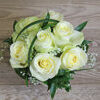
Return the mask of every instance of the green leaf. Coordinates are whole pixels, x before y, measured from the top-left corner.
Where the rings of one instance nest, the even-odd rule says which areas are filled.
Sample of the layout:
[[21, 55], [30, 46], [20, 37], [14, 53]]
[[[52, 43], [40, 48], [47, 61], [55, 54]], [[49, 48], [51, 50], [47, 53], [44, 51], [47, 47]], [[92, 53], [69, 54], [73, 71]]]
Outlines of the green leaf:
[[15, 31], [15, 27], [17, 23], [16, 19], [13, 24], [13, 31]]
[[12, 38], [12, 37], [8, 38], [7, 39], [2, 42], [4, 42], [8, 43], [10, 45], [13, 43]]
[[86, 45], [86, 51], [85, 52], [87, 53], [89, 49], [89, 47], [90, 46]]
[[45, 18], [45, 21], [43, 23], [42, 28], [43, 30], [45, 26], [46, 27], [48, 23], [49, 18], [50, 20], [50, 16], [49, 12], [48, 12]]
[[82, 46], [84, 44], [88, 44], [92, 43], [92, 41], [86, 40], [85, 39], [82, 43]]
[[82, 31], [88, 22], [89, 21], [86, 21], [76, 27], [75, 30], [80, 31]]
[[[31, 23], [24, 27], [18, 34], [15, 40], [16, 42], [17, 39], [21, 34], [23, 32], [28, 28], [32, 26], [33, 25], [45, 22], [47, 19], [41, 19], [43, 20], [38, 20]], [[57, 22], [58, 24], [59, 21], [53, 19], [49, 19], [48, 22]]]
[[16, 68], [14, 69], [17, 74], [23, 79], [25, 80], [25, 83], [27, 87], [28, 85], [28, 79], [31, 75], [29, 68], [29, 67], [25, 68]]
[[[73, 78], [73, 74], [75, 74], [75, 71], [71, 71], [62, 69], [60, 69], [57, 75], [53, 78], [46, 81], [46, 82], [44, 83], [48, 85], [48, 89], [54, 90], [52, 89], [53, 88], [59, 89], [58, 88], [62, 89], [63, 87], [68, 93], [70, 91], [71, 87], [70, 80], [74, 79]], [[57, 87], [54, 87], [55, 85], [56, 86]], [[55, 95], [55, 90], [54, 93]], [[54, 86], [53, 86], [51, 85], [54, 85]], [[52, 87], [51, 89], [51, 86], [52, 86]], [[51, 91], [50, 92], [51, 94]], [[52, 92], [52, 94], [53, 94], [53, 93]]]
[[48, 11], [46, 18], [44, 19], [50, 19], [50, 15]]
[[50, 89], [50, 93], [52, 100], [54, 98], [56, 91], [57, 87], [56, 89], [56, 84], [54, 83], [52, 83]]
[[43, 30], [48, 28], [51, 27], [55, 27], [57, 23], [58, 22], [53, 22], [55, 23], [49, 23], [41, 29], [43, 29]]
[[70, 84], [66, 84], [65, 87], [65, 89], [68, 93], [71, 89], [71, 85]]
[[25, 81], [27, 88], [28, 86], [28, 76], [26, 76]]
[[[15, 71], [21, 78], [26, 79], [26, 72], [29, 73], [29, 68], [14, 68]], [[27, 76], [29, 77], [28, 73]]]
[[28, 66], [30, 66], [31, 58], [30, 60], [31, 56], [30, 58], [32, 51], [32, 50], [34, 43], [37, 38], [37, 34], [33, 39], [30, 46], [28, 53]]
[[87, 53], [89, 48], [89, 44], [93, 42], [92, 41], [84, 40], [81, 45], [81, 46], [78, 47], [83, 48], [81, 49], [85, 50], [86, 54]]
[[62, 76], [66, 74], [66, 70], [60, 69], [57, 76]]

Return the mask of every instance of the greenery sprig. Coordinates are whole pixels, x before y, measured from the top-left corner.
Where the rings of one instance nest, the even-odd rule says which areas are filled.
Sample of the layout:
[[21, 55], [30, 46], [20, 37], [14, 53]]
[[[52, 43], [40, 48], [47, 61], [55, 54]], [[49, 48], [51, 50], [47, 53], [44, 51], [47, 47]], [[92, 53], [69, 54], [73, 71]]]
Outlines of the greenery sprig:
[[46, 25], [47, 27], [48, 21], [50, 19], [50, 15], [49, 12], [48, 12], [45, 18], [45, 22], [44, 20], [42, 27], [43, 30]]
[[82, 48], [87, 54], [89, 48], [89, 44], [93, 42], [92, 41], [84, 40], [80, 46], [78, 47]]
[[80, 31], [82, 31], [86, 25], [87, 25], [88, 21], [86, 21], [82, 23], [75, 28], [75, 30]]
[[[81, 48], [87, 53], [89, 48], [89, 44], [93, 42], [92, 41], [86, 40], [84, 40], [81, 45], [78, 46]], [[82, 31], [86, 25], [87, 25], [88, 21], [86, 21], [76, 27], [75, 30], [80, 31]]]
[[10, 45], [13, 43], [12, 38], [13, 37], [11, 37], [6, 39], [2, 42], [8, 43]]
[[67, 70], [61, 69], [60, 69], [58, 73], [54, 78], [50, 79], [44, 83], [48, 85], [48, 90], [50, 90], [51, 98], [53, 99], [57, 89], [60, 88], [60, 89], [65, 88], [66, 91], [69, 92], [71, 88], [70, 81], [71, 80], [73, 79], [73, 74], [76, 74], [74, 73], [76, 72]]

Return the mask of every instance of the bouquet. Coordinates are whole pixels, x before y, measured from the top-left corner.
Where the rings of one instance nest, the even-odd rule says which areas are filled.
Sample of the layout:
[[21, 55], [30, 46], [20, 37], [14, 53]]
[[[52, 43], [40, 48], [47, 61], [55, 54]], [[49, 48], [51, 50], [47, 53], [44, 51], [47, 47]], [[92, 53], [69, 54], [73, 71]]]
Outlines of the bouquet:
[[24, 18], [18, 21], [14, 21], [13, 28], [13, 33], [11, 37], [5, 40], [6, 43], [7, 41], [10, 45], [10, 63], [12, 67], [19, 76], [24, 79], [27, 86], [29, 81], [33, 83], [42, 83], [48, 86], [48, 90], [50, 90], [50, 94], [52, 99], [53, 99], [57, 89], [61, 89], [63, 88], [68, 92], [70, 91], [71, 87], [70, 81], [73, 79], [73, 75], [77, 72], [76, 71], [91, 69], [89, 68], [84, 68], [88, 60], [88, 56], [87, 52], [88, 52], [89, 45], [92, 41], [85, 40], [83, 32], [81, 32], [88, 22], [86, 21], [74, 28], [74, 26], [69, 22], [64, 20], [64, 17], [60, 13], [52, 11], [43, 14], [42, 16], [38, 17], [30, 17]]

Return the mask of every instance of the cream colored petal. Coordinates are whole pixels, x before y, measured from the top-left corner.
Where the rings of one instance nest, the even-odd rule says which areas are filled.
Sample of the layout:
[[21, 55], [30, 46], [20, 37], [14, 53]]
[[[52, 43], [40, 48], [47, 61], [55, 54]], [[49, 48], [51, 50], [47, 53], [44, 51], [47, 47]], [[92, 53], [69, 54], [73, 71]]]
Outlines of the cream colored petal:
[[31, 66], [30, 67], [30, 71], [33, 77], [34, 77], [41, 81], [45, 81], [49, 78], [47, 76], [39, 73], [36, 69]]
[[77, 32], [79, 31], [74, 30], [74, 32], [71, 36], [70, 38], [70, 42], [74, 45], [79, 45], [83, 42], [84, 38], [84, 36], [82, 32]]
[[54, 72], [53, 70], [50, 76], [49, 74], [49, 77], [50, 79], [54, 77], [56, 75], [57, 75], [58, 72], [60, 68], [61, 64], [61, 59], [56, 57], [54, 58], [55, 60], [55, 65]]
[[14, 60], [15, 59], [10, 58], [10, 63], [13, 69], [14, 68], [26, 68], [27, 66], [27, 64], [19, 64], [21, 63]]

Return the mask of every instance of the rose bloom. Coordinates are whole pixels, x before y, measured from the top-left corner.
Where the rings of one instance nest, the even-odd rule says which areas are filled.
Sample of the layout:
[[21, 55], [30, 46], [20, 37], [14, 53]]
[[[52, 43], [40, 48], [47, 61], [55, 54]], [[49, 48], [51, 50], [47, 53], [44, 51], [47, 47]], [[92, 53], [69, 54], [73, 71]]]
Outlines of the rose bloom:
[[59, 47], [63, 48], [67, 45], [75, 45], [73, 46], [79, 45], [83, 42], [84, 38], [84, 36], [82, 32], [79, 32], [75, 30], [74, 29], [72, 24], [66, 21], [60, 21], [54, 28], [54, 34], [56, 43]]
[[18, 41], [14, 43], [10, 46], [10, 56], [11, 54], [10, 62], [13, 68], [22, 68], [26, 67], [26, 63], [28, 54], [28, 50], [26, 44], [25, 43], [21, 41]]
[[54, 39], [53, 32], [52, 34], [50, 29], [45, 29], [47, 30], [42, 30], [37, 33], [37, 40], [36, 40], [34, 45], [36, 50], [37, 51], [41, 53], [45, 52], [49, 52], [55, 49], [56, 47]]
[[88, 57], [87, 56], [87, 55], [82, 49], [78, 47], [73, 47], [75, 48], [67, 49], [65, 50], [61, 56], [61, 60], [62, 66], [64, 69], [74, 70], [79, 69], [84, 66], [87, 62]]
[[60, 58], [52, 56], [49, 54], [42, 53], [38, 53], [34, 58], [32, 62], [30, 67], [30, 71], [33, 77], [34, 77], [41, 81], [45, 81], [52, 78], [57, 74], [61, 64]]

